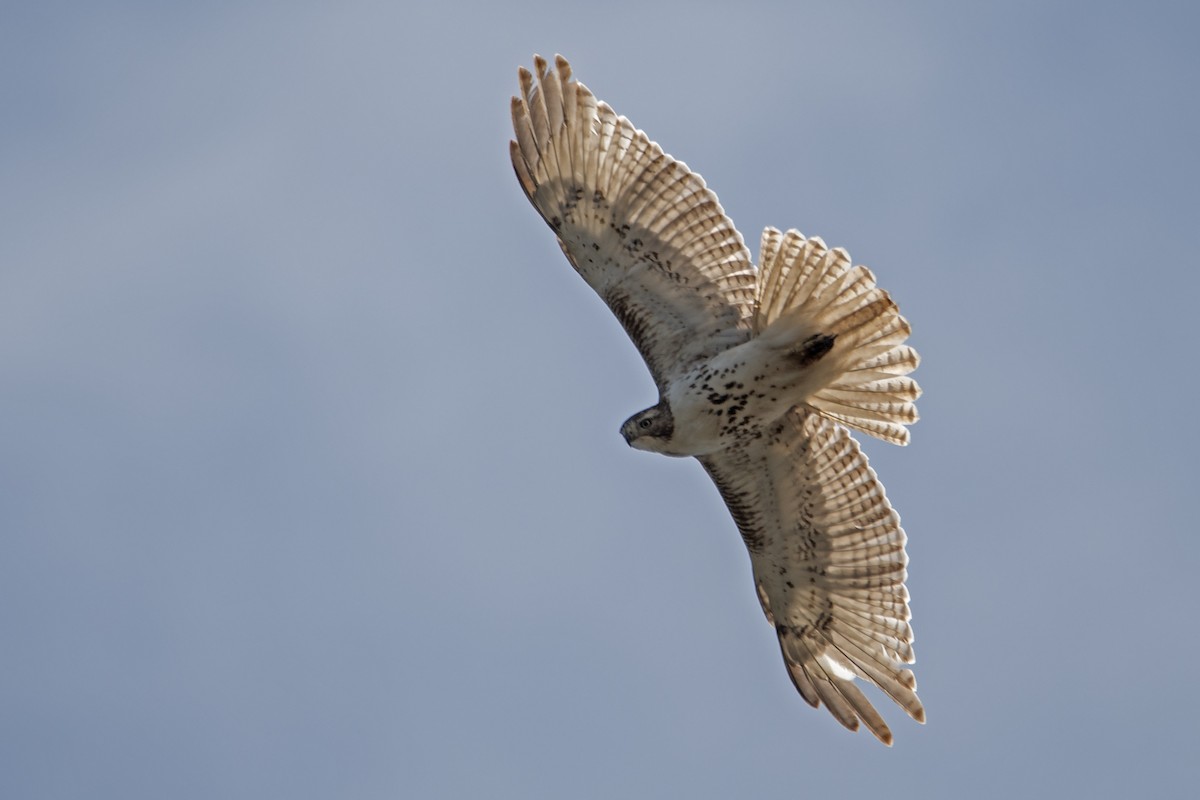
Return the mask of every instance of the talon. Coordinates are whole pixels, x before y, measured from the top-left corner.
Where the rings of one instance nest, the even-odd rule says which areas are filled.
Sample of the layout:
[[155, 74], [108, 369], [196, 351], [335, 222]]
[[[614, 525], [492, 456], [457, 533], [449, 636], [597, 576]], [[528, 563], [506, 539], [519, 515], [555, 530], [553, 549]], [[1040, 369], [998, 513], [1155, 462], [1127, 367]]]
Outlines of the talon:
[[801, 366], [808, 366], [814, 363], [827, 354], [832, 348], [837, 336], [828, 334], [815, 334], [804, 341], [794, 353], [795, 358], [799, 361]]

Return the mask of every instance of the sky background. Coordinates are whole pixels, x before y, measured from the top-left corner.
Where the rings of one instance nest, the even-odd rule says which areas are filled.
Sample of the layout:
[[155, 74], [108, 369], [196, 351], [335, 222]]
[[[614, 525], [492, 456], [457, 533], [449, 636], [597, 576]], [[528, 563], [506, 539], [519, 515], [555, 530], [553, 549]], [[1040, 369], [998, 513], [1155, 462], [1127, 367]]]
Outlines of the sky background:
[[[1185, 4], [617, 3], [590, 4], [212, 3], [8, 3], [0, 18], [0, 797], [19, 798], [1185, 797], [1200, 779], [1197, 686], [1196, 357], [1200, 15]], [[657, 398], [647, 372], [611, 314], [569, 267], [511, 175], [509, 99], [533, 53], [563, 53], [593, 91], [704, 176], [755, 252], [762, 226], [797, 227], [869, 264], [912, 323], [924, 393], [911, 447], [864, 443], [908, 531], [918, 682], [930, 722], [921, 727], [871, 689], [898, 740], [891, 750], [807, 707], [793, 691], [751, 585], [748, 556], [700, 466], [627, 449], [617, 426]]]

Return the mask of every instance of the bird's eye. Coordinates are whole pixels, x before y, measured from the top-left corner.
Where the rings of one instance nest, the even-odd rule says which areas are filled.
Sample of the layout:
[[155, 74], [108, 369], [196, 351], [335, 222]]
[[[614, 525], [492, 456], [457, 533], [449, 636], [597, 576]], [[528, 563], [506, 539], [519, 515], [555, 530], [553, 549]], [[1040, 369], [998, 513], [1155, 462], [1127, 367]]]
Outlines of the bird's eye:
[[639, 421], [639, 427], [643, 429], [647, 429], [651, 426], [651, 422], [647, 417]]

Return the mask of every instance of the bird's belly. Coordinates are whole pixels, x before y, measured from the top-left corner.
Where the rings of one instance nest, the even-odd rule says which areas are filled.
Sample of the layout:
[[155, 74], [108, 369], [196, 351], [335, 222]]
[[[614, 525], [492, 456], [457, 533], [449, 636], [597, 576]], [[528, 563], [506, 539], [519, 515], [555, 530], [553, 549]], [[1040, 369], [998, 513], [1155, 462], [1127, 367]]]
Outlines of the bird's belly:
[[773, 382], [773, 373], [754, 357], [754, 352], [735, 353], [742, 348], [734, 348], [699, 366], [677, 380], [668, 387], [667, 397], [674, 419], [674, 434], [671, 442], [673, 455], [704, 455], [759, 437], [766, 428], [788, 410], [791, 403], [782, 397], [782, 392]]

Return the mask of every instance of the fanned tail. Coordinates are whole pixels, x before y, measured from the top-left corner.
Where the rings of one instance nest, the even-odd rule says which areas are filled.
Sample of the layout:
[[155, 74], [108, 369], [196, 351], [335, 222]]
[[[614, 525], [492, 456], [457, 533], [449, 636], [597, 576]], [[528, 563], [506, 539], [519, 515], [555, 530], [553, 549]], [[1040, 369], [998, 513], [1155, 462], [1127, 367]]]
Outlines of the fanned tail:
[[807, 238], [794, 229], [783, 233], [768, 227], [763, 234], [754, 331], [756, 336], [801, 342], [817, 333], [835, 337], [831, 351], [820, 359], [831, 380], [806, 399], [806, 405], [824, 416], [881, 439], [905, 446], [909, 440], [908, 426], [919, 419], [914, 401], [922, 394], [917, 382], [907, 375], [920, 363], [916, 351], [904, 343], [912, 330], [887, 293], [876, 285], [874, 276], [866, 266], [853, 266], [845, 249], [829, 249], [819, 237]]

